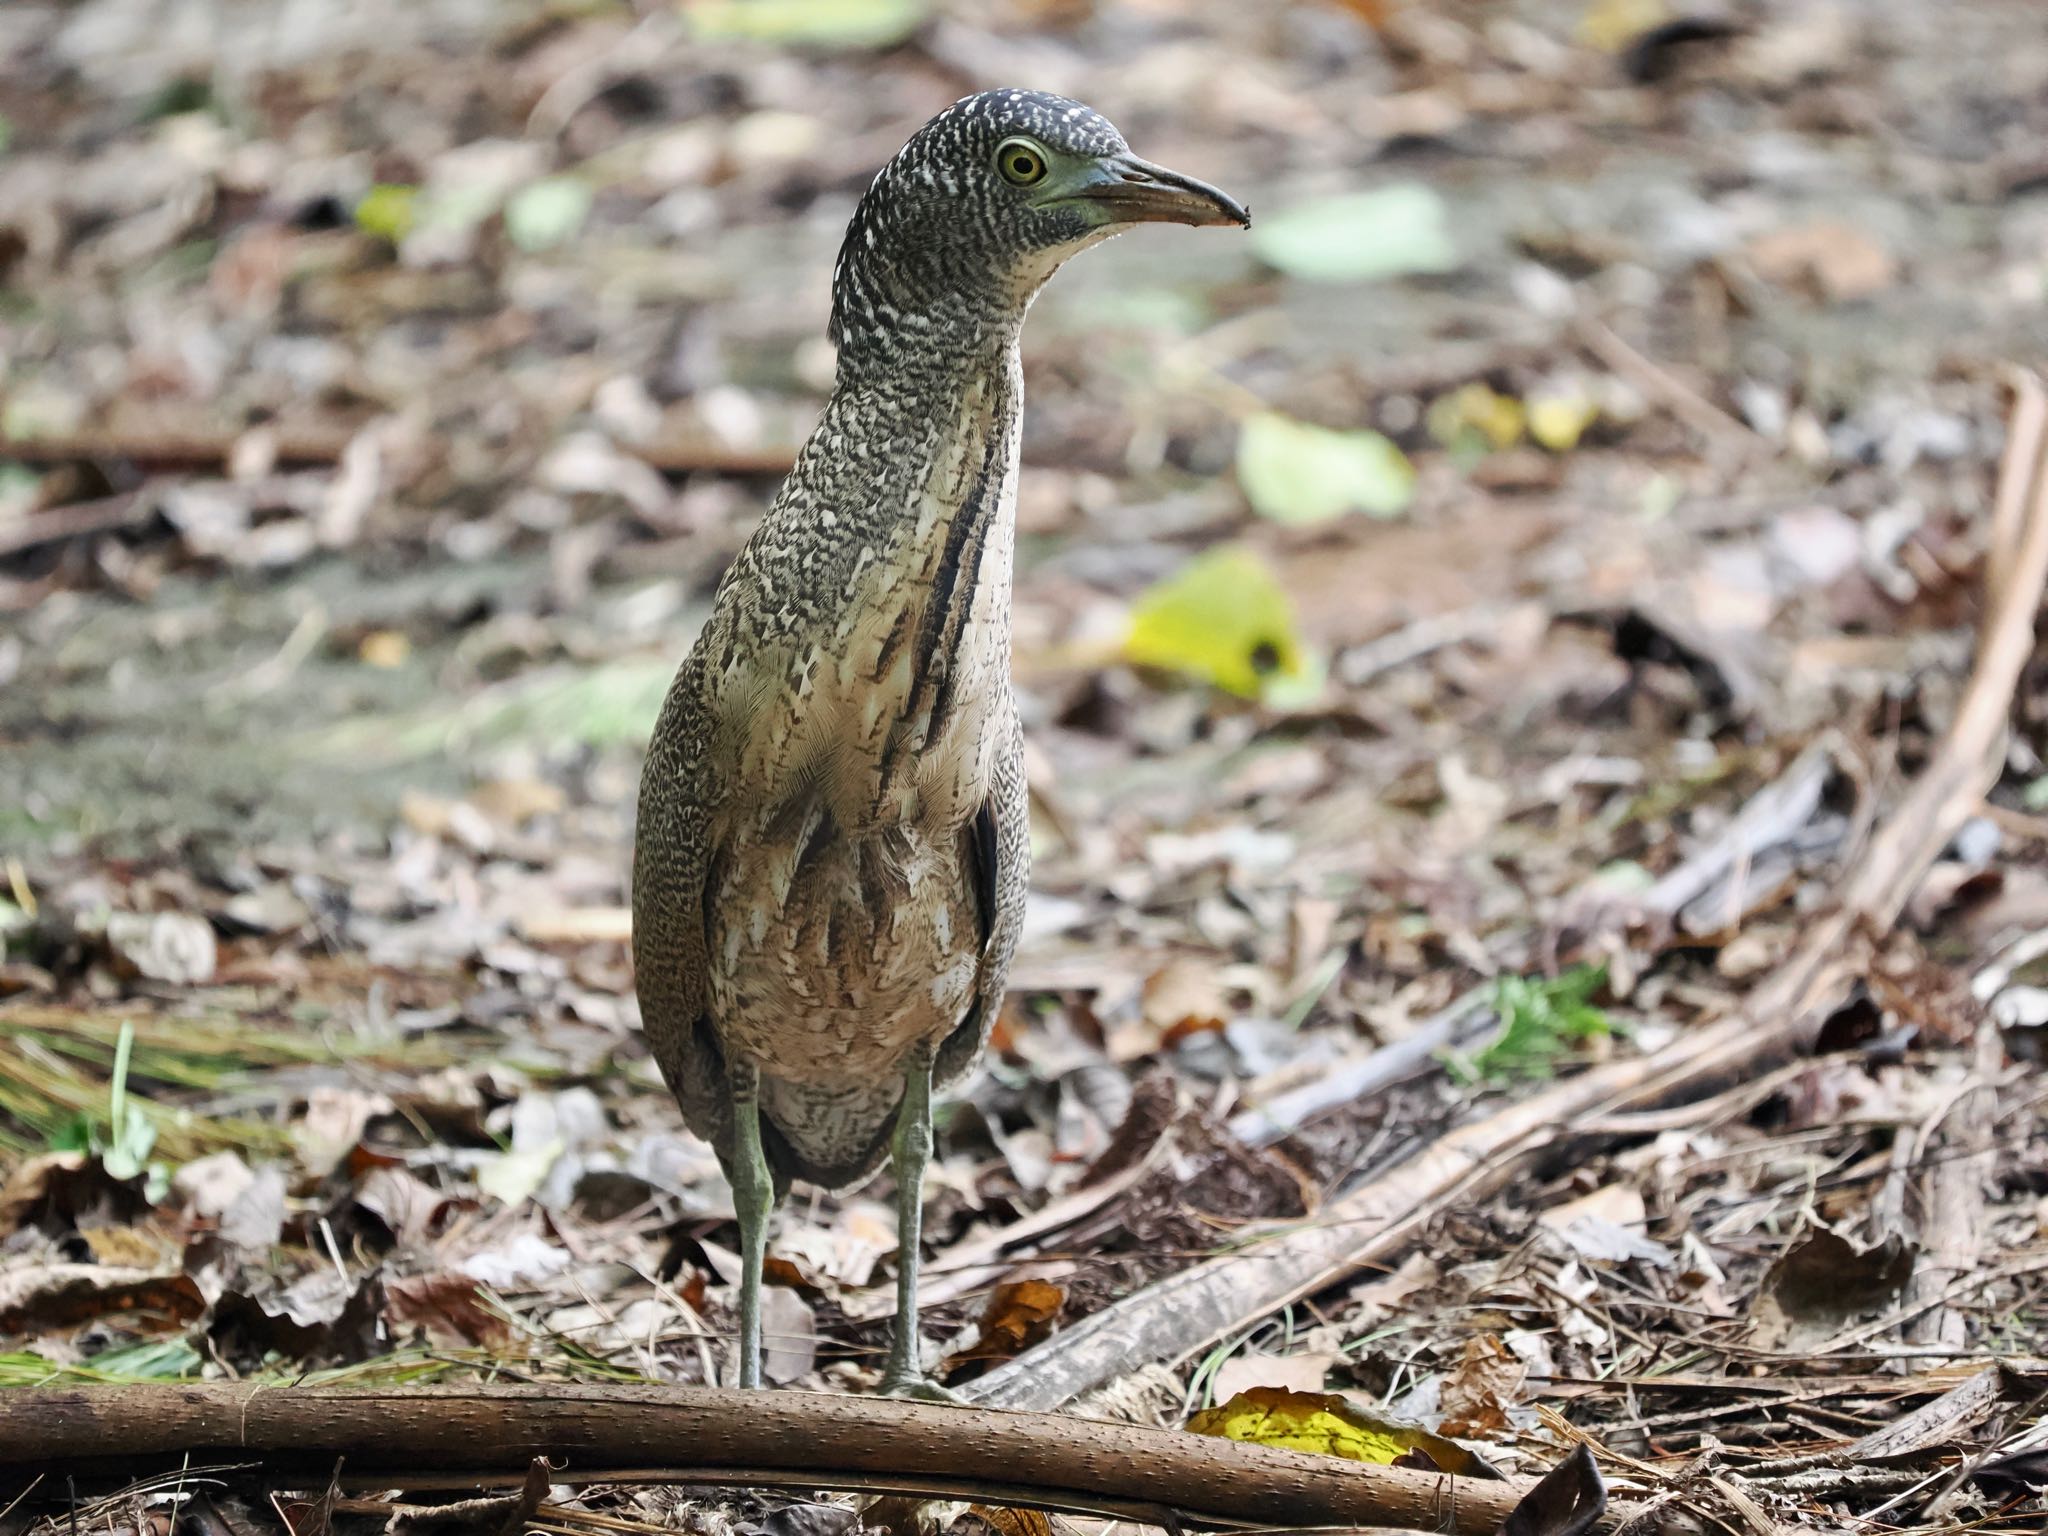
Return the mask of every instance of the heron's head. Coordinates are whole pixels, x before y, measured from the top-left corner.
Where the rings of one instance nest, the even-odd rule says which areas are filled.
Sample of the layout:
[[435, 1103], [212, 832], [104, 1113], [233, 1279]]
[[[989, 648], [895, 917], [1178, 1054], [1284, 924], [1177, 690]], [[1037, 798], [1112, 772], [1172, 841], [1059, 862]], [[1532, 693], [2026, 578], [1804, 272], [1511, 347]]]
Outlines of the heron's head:
[[1048, 277], [1071, 254], [1139, 223], [1248, 226], [1248, 211], [1216, 187], [1134, 156], [1116, 128], [1082, 103], [1044, 93], [1001, 88], [964, 98], [925, 123], [879, 173], [854, 214], [835, 270], [833, 336], [843, 344], [852, 333], [964, 323], [1000, 323], [1021, 313]]

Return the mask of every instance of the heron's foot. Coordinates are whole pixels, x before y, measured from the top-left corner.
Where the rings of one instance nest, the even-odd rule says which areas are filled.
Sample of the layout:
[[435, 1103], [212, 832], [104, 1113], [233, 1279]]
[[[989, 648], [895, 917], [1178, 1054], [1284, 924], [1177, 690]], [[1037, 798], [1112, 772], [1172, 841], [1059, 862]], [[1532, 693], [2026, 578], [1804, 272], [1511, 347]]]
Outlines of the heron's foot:
[[962, 1405], [964, 1401], [959, 1395], [915, 1371], [900, 1371], [892, 1367], [886, 1371], [878, 1388], [878, 1395], [890, 1398], [955, 1405]]

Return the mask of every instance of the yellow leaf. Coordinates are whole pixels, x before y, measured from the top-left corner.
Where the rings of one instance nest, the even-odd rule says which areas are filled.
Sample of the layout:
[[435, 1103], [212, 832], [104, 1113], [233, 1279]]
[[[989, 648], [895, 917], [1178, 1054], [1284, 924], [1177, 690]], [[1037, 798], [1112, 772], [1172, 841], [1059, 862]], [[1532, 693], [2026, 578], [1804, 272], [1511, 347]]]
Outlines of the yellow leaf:
[[1122, 651], [1127, 661], [1198, 678], [1245, 697], [1258, 697], [1278, 681], [1300, 681], [1313, 671], [1297, 629], [1291, 600], [1267, 565], [1248, 549], [1230, 546], [1204, 553], [1144, 593], [1135, 605]]
[[1432, 403], [1426, 421], [1433, 438], [1448, 447], [1455, 445], [1467, 430], [1478, 433], [1494, 450], [1513, 447], [1522, 437], [1526, 418], [1522, 404], [1512, 397], [1496, 392], [1484, 383], [1474, 382]]
[[1592, 0], [1581, 16], [1577, 29], [1579, 38], [1587, 44], [1604, 52], [1617, 53], [1638, 37], [1668, 19], [1669, 12], [1664, 0]]
[[1463, 1446], [1422, 1428], [1368, 1412], [1336, 1394], [1305, 1393], [1261, 1386], [1239, 1393], [1228, 1402], [1193, 1415], [1185, 1426], [1194, 1433], [1384, 1465], [1419, 1455], [1440, 1470], [1461, 1476], [1498, 1477], [1498, 1472]]
[[1583, 395], [1566, 394], [1532, 398], [1528, 404], [1528, 428], [1531, 437], [1544, 448], [1555, 453], [1564, 453], [1574, 448], [1599, 415], [1599, 405]]
[[389, 630], [374, 630], [363, 636], [358, 647], [359, 659], [367, 665], [382, 669], [394, 669], [403, 665], [409, 657], [409, 640], [403, 632]]
[[365, 232], [398, 245], [411, 230], [416, 220], [419, 189], [413, 185], [381, 183], [372, 187], [357, 204], [354, 210], [354, 222]]

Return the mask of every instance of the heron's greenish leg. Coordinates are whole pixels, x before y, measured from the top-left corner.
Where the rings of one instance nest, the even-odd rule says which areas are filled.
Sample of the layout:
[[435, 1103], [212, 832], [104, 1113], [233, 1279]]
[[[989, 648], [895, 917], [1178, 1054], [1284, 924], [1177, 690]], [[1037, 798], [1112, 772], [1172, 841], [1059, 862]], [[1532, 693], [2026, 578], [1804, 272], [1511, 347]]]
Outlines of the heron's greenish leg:
[[761, 1292], [768, 1227], [775, 1199], [772, 1175], [761, 1142], [759, 1119], [759, 1072], [751, 1063], [734, 1063], [731, 1076], [734, 1119], [733, 1158], [727, 1173], [732, 1186], [741, 1242], [740, 1338], [738, 1344], [738, 1387], [753, 1388], [761, 1386]]
[[922, 1183], [933, 1145], [931, 1094], [933, 1053], [929, 1047], [914, 1052], [906, 1068], [904, 1095], [900, 1105], [892, 1147], [893, 1170], [897, 1183], [899, 1246], [897, 1258], [897, 1305], [890, 1353], [880, 1387], [882, 1395], [950, 1402], [958, 1401], [954, 1394], [925, 1378], [920, 1363], [917, 1296], [921, 1249]]

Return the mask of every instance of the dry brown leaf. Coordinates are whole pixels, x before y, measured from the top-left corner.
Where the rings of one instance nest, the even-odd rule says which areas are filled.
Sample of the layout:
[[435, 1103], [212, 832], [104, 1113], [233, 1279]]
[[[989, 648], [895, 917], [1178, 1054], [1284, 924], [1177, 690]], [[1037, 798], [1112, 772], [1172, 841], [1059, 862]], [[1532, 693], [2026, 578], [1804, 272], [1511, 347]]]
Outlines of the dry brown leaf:
[[763, 1277], [764, 1285], [786, 1287], [814, 1299], [822, 1295], [824, 1291], [822, 1283], [794, 1260], [782, 1254], [771, 1254], [764, 1257]]
[[475, 788], [468, 797], [474, 805], [493, 820], [509, 827], [518, 828], [539, 817], [558, 814], [566, 805], [566, 795], [559, 785], [543, 780], [528, 778], [499, 778], [486, 781]]
[[141, 1175], [129, 1180], [114, 1180], [98, 1157], [83, 1152], [67, 1151], [40, 1154], [29, 1158], [11, 1171], [0, 1191], [0, 1237], [33, 1222], [54, 1235], [86, 1225], [115, 1225], [136, 1219], [148, 1211]]
[[1582, 1536], [1599, 1520], [1607, 1505], [1607, 1491], [1588, 1443], [1582, 1441], [1523, 1498], [1500, 1527], [1499, 1536]]
[[1527, 1374], [1527, 1365], [1496, 1336], [1488, 1333], [1467, 1340], [1460, 1363], [1444, 1382], [1441, 1398], [1443, 1417], [1440, 1428], [1446, 1435], [1481, 1439], [1508, 1427], [1508, 1408], [1517, 1398]]
[[1829, 303], [1849, 302], [1869, 297], [1893, 286], [1898, 278], [1897, 264], [1889, 252], [1865, 231], [1840, 221], [1821, 220], [1776, 231], [1751, 241], [1746, 253], [1758, 274], [1778, 286], [1808, 290]]
[[118, 974], [173, 986], [194, 986], [213, 979], [217, 963], [217, 945], [212, 927], [204, 918], [180, 912], [138, 913], [115, 912], [107, 917], [105, 939]]
[[1769, 1269], [1752, 1311], [1759, 1346], [1776, 1347], [1795, 1339], [1829, 1332], [1851, 1318], [1889, 1304], [1900, 1294], [1913, 1273], [1915, 1247], [1896, 1234], [1865, 1248], [1829, 1228], [1815, 1227], [1788, 1248]]
[[216, 1299], [210, 1332], [262, 1354], [277, 1350], [296, 1360], [358, 1360], [380, 1349], [385, 1290], [380, 1277], [372, 1273], [359, 1281], [346, 1279], [332, 1268], [323, 1264], [280, 1290], [267, 1290], [259, 1294], [235, 1288]]
[[436, 1220], [452, 1203], [446, 1196], [403, 1167], [383, 1166], [371, 1168], [363, 1177], [355, 1196], [357, 1203], [383, 1223], [401, 1245], [419, 1244], [433, 1235]]
[[1194, 957], [1177, 957], [1150, 975], [1143, 985], [1142, 1006], [1145, 1018], [1161, 1035], [1163, 1044], [1170, 1044], [1191, 1034], [1223, 1028], [1234, 1014], [1221, 965]]
[[0, 1335], [34, 1335], [77, 1327], [119, 1314], [141, 1327], [170, 1328], [190, 1323], [204, 1312], [206, 1303], [196, 1283], [187, 1275], [89, 1264], [58, 1263], [29, 1266], [0, 1274]]
[[972, 1345], [948, 1358], [943, 1368], [948, 1375], [971, 1362], [1004, 1360], [1013, 1357], [1048, 1335], [1065, 1301], [1064, 1288], [1042, 1279], [1031, 1278], [998, 1286], [991, 1295], [981, 1320], [978, 1336]]
[[943, 1520], [957, 1511], [964, 1513], [959, 1503], [920, 1498], [916, 1496], [891, 1494], [868, 1500], [860, 1508], [861, 1525], [870, 1530], [884, 1532], [889, 1536], [937, 1536]]
[[1231, 1356], [1218, 1367], [1211, 1383], [1211, 1395], [1217, 1400], [1226, 1402], [1243, 1392], [1261, 1388], [1303, 1393], [1322, 1393], [1329, 1370], [1343, 1357], [1329, 1353], [1304, 1353], [1277, 1355], [1239, 1353]]
[[114, 1269], [161, 1271], [176, 1257], [176, 1248], [153, 1225], [93, 1226], [82, 1229], [79, 1234], [89, 1248], [96, 1263]]
[[393, 1279], [386, 1282], [386, 1314], [397, 1326], [422, 1328], [431, 1344], [455, 1347], [470, 1346], [503, 1347], [513, 1336], [504, 1316], [487, 1306], [480, 1285], [469, 1277], [450, 1270]]
[[1635, 1260], [1662, 1265], [1669, 1265], [1674, 1259], [1669, 1249], [1646, 1235], [1647, 1214], [1643, 1195], [1634, 1184], [1614, 1183], [1539, 1214], [1539, 1223], [1560, 1235], [1582, 1259], [1609, 1264]]
[[1440, 1278], [1438, 1266], [1421, 1252], [1417, 1251], [1409, 1254], [1393, 1273], [1358, 1286], [1350, 1294], [1351, 1305], [1356, 1311], [1350, 1322], [1354, 1328], [1363, 1328], [1392, 1312], [1412, 1295], [1437, 1283]]
[[355, 1148], [372, 1117], [391, 1112], [392, 1102], [384, 1095], [351, 1088], [324, 1085], [311, 1089], [303, 1116], [291, 1126], [291, 1136], [301, 1166], [310, 1174], [325, 1176], [341, 1164]]
[[767, 1381], [780, 1385], [799, 1380], [813, 1370], [819, 1343], [814, 1310], [810, 1302], [793, 1289], [778, 1285], [765, 1287], [761, 1296], [762, 1374]]
[[221, 1151], [185, 1164], [171, 1178], [171, 1194], [190, 1214], [204, 1220], [218, 1219], [254, 1182], [255, 1175], [240, 1155], [232, 1151]]
[[973, 1504], [949, 1528], [949, 1536], [1053, 1536], [1050, 1516], [1042, 1510], [980, 1504]]

